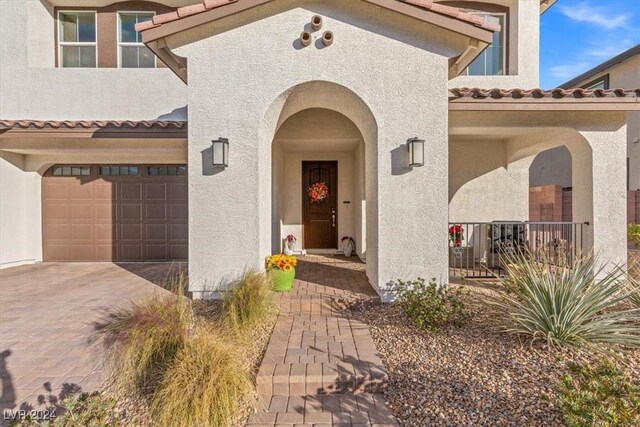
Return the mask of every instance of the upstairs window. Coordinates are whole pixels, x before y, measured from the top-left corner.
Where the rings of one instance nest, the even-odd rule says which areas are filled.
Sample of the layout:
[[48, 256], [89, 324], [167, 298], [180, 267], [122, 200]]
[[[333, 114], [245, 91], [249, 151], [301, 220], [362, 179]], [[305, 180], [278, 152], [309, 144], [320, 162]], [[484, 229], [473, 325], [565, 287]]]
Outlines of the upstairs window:
[[58, 16], [59, 24], [59, 30], [58, 34], [59, 44], [58, 48], [59, 54], [59, 63], [61, 67], [77, 67], [92, 68], [96, 67], [97, 61], [97, 50], [96, 46], [97, 36], [96, 13], [84, 11], [79, 12], [69, 11], [61, 11]]
[[590, 90], [597, 89], [609, 89], [609, 76], [608, 74], [606, 75], [601, 77], [588, 83], [583, 87], [586, 89], [592, 89]]
[[505, 75], [506, 63], [506, 30], [505, 26], [506, 16], [503, 14], [494, 14], [490, 15], [484, 15], [485, 21], [500, 25], [502, 29], [498, 32], [494, 32], [492, 43], [468, 66], [468, 75], [480, 76], [499, 75]]
[[135, 31], [135, 24], [150, 20], [154, 17], [154, 12], [118, 12], [118, 59], [119, 67], [124, 68], [155, 68], [155, 56], [142, 42], [140, 34]]

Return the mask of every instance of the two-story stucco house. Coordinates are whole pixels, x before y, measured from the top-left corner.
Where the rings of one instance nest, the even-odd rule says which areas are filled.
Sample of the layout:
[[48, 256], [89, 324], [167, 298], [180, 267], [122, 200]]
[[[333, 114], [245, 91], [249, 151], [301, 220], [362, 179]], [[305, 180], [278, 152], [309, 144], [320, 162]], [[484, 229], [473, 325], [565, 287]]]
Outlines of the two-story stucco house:
[[[537, 153], [562, 145], [571, 151], [574, 221], [588, 222], [584, 239], [608, 261], [625, 261], [627, 111], [640, 111], [639, 90], [539, 90], [538, 85], [540, 15], [554, 0], [433, 1], [429, 0], [208, 0], [167, 0], [163, 2], [93, 0], [1, 1], [0, 143], [0, 262], [3, 267], [38, 261], [189, 261], [190, 287], [195, 296], [211, 296], [247, 266], [261, 266], [266, 255], [281, 251], [283, 237], [293, 233], [308, 252], [336, 250], [343, 235], [353, 237], [371, 285], [380, 293], [397, 277], [448, 277], [448, 223], [528, 219], [529, 168]], [[329, 192], [320, 204], [311, 201], [306, 189], [321, 181]]]

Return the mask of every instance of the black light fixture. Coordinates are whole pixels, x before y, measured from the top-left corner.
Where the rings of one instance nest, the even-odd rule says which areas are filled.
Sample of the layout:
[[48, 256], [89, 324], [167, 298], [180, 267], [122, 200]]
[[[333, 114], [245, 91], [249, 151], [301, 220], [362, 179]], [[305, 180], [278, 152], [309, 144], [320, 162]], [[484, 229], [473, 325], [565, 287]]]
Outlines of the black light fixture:
[[212, 140], [212, 166], [220, 168], [224, 168], [228, 167], [229, 147], [229, 140], [226, 138], [220, 138], [216, 140]]
[[407, 140], [407, 145], [409, 153], [409, 167], [418, 167], [424, 165], [424, 141], [415, 137]]

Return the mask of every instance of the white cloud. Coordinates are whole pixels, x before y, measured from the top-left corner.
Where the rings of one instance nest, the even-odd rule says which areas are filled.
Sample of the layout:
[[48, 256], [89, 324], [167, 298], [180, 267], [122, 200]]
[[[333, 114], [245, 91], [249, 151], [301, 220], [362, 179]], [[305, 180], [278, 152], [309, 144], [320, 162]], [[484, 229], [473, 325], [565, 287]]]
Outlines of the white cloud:
[[580, 74], [589, 69], [591, 64], [584, 62], [579, 63], [563, 64], [551, 67], [549, 71], [552, 76], [559, 79], [569, 79], [574, 77]]
[[627, 27], [630, 16], [625, 14], [607, 15], [602, 8], [595, 7], [585, 2], [569, 7], [562, 5], [557, 8], [560, 12], [572, 20], [578, 22], [584, 22], [609, 30]]
[[607, 60], [616, 56], [626, 50], [630, 48], [634, 45], [630, 40], [622, 40], [614, 46], [610, 45], [604, 46], [592, 46], [584, 50], [583, 53], [585, 55], [597, 59], [603, 60]]

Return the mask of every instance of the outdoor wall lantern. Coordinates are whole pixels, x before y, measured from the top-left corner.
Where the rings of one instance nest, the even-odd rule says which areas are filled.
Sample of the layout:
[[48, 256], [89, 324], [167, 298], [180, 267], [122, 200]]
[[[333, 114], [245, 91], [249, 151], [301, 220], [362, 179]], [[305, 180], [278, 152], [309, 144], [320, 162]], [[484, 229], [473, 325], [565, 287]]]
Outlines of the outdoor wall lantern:
[[220, 168], [224, 168], [228, 167], [229, 147], [229, 142], [227, 138], [220, 138], [216, 140], [212, 140], [212, 166]]
[[424, 165], [424, 141], [414, 137], [407, 141], [407, 145], [409, 153], [409, 167], [418, 167]]

